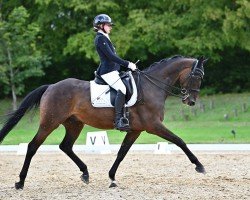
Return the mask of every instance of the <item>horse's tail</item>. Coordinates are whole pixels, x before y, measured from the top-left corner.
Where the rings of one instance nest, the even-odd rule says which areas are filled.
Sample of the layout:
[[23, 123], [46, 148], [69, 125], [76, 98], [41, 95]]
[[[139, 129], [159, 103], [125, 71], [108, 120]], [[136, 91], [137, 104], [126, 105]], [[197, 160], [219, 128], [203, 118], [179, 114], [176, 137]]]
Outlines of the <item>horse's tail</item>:
[[25, 114], [28, 111], [39, 106], [40, 102], [42, 96], [49, 86], [50, 85], [43, 85], [29, 93], [23, 100], [17, 110], [7, 115], [9, 116], [5, 123], [0, 131], [0, 144], [6, 136], [14, 127], [21, 119]]

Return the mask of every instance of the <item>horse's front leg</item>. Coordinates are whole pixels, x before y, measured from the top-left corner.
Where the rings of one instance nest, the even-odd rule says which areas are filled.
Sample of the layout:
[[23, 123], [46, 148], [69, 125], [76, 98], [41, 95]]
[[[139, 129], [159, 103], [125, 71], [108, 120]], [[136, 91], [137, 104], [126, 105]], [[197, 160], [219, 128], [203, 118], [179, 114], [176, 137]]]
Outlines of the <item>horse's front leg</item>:
[[133, 144], [135, 141], [139, 136], [141, 132], [135, 131], [131, 131], [127, 133], [124, 139], [118, 152], [117, 157], [109, 172], [109, 178], [111, 179], [111, 183], [110, 187], [116, 187], [117, 185], [115, 179], [115, 175], [119, 165], [126, 155], [130, 148]]
[[146, 132], [148, 132], [157, 135], [160, 137], [165, 139], [175, 144], [183, 150], [188, 157], [191, 162], [196, 165], [196, 168], [195, 168], [197, 172], [205, 174], [206, 173], [205, 170], [204, 166], [200, 163], [196, 156], [191, 152], [184, 141], [169, 130], [160, 122], [156, 124], [155, 124], [154, 128], [153, 128]]

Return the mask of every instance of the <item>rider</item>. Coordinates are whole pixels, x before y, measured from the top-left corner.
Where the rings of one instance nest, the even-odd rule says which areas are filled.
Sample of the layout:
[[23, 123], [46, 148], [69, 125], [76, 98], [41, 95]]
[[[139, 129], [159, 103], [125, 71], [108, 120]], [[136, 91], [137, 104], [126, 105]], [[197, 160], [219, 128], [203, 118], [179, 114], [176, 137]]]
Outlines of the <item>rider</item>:
[[101, 76], [105, 81], [108, 84], [117, 91], [117, 95], [115, 101], [115, 128], [119, 130], [128, 130], [130, 125], [125, 124], [121, 119], [123, 115], [123, 109], [125, 102], [126, 88], [119, 76], [120, 65], [124, 66], [131, 69], [134, 72], [137, 68], [134, 63], [124, 60], [117, 56], [114, 46], [113, 46], [109, 37], [109, 33], [111, 32], [113, 24], [112, 19], [108, 15], [104, 14], [99, 14], [94, 18], [93, 25], [95, 31], [97, 32], [94, 43], [101, 62], [97, 70], [97, 74]]

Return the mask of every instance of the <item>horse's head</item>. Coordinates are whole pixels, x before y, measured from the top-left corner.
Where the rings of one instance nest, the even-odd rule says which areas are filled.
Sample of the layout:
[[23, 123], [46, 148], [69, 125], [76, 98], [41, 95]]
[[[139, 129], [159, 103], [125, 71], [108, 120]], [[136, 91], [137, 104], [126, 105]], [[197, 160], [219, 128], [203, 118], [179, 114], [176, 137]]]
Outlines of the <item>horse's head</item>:
[[183, 96], [182, 98], [182, 102], [190, 106], [194, 106], [200, 90], [201, 81], [202, 81], [204, 74], [204, 70], [203, 65], [207, 60], [203, 56], [193, 62], [193, 64], [181, 73], [180, 78], [180, 84], [182, 89], [181, 91]]

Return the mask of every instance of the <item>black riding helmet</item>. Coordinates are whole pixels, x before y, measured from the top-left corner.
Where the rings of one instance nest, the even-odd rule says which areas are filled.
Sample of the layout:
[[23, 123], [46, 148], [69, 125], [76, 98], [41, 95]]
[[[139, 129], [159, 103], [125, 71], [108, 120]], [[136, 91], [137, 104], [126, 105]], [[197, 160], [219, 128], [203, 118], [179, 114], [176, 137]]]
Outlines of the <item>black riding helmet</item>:
[[114, 25], [111, 18], [107, 15], [105, 14], [100, 14], [95, 17], [93, 22], [93, 26], [95, 30], [99, 29], [101, 24], [103, 24], [107, 23], [113, 26]]

